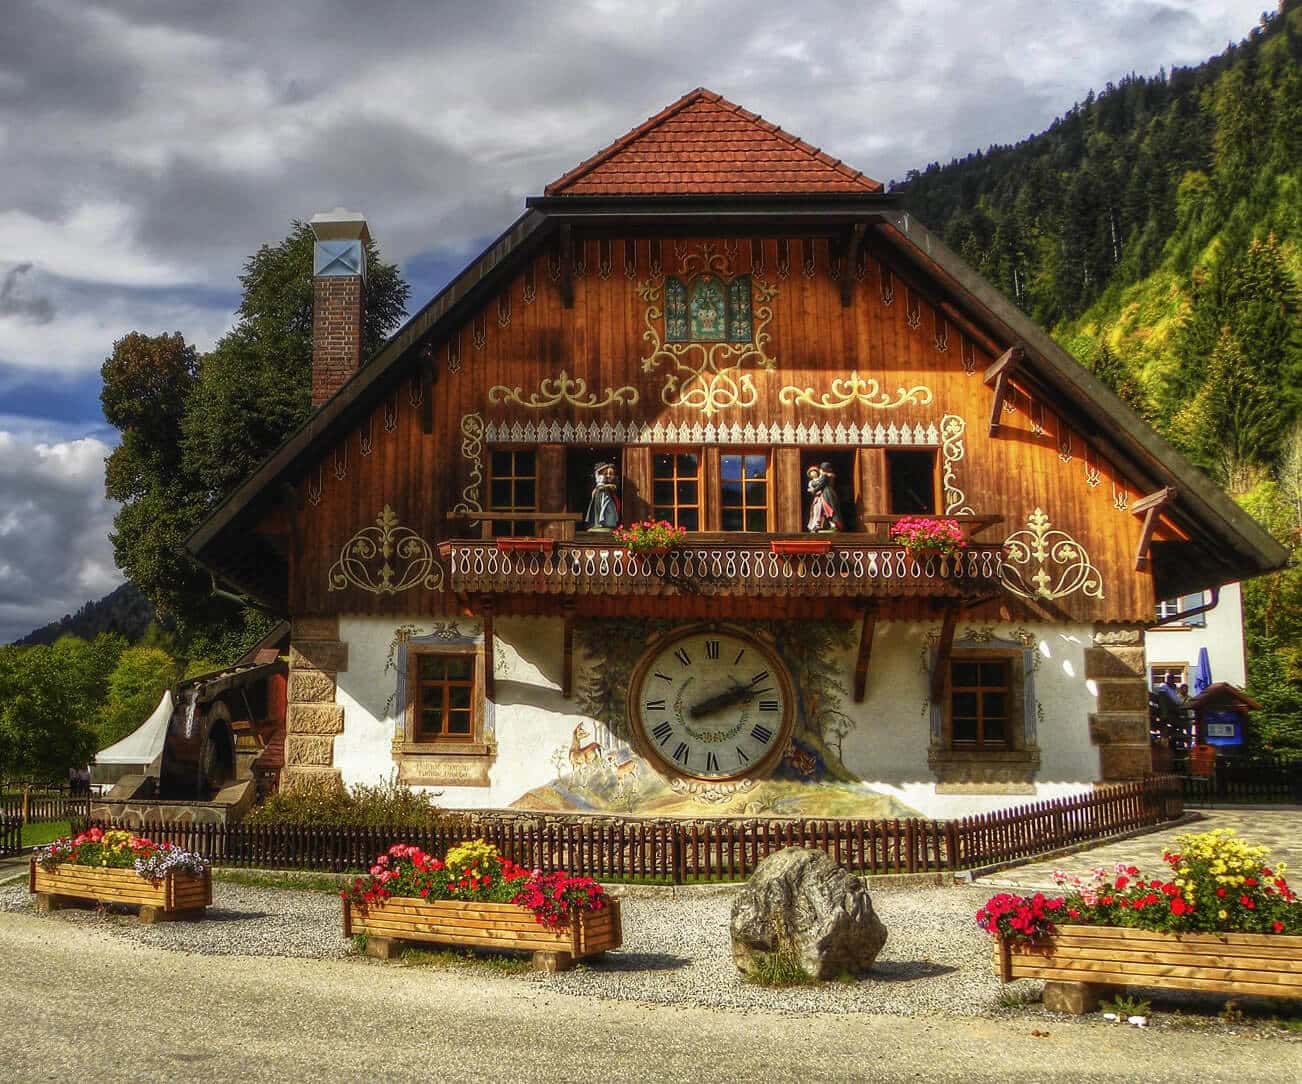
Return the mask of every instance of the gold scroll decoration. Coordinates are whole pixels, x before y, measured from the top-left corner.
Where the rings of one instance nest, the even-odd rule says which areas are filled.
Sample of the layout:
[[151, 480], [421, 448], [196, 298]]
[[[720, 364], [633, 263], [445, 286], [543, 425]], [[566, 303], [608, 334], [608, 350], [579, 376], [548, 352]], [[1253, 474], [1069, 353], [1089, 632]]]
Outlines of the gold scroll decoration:
[[1104, 597], [1101, 576], [1084, 547], [1066, 532], [1052, 527], [1049, 516], [1037, 506], [1029, 517], [1026, 527], [1010, 535], [1005, 541], [1005, 555], [1001, 568], [1001, 580], [1008, 590], [1021, 597], [1053, 600], [1079, 592], [1088, 597], [1099, 599]]
[[354, 588], [379, 596], [394, 595], [415, 587], [433, 591], [442, 590], [444, 575], [431, 547], [418, 533], [401, 525], [390, 505], [386, 504], [373, 525], [363, 528], [343, 544], [339, 558], [329, 571], [329, 591], [339, 591]]
[[829, 390], [818, 395], [812, 387], [784, 386], [779, 393], [779, 402], [788, 405], [805, 405], [821, 410], [838, 410], [857, 405], [879, 410], [888, 410], [907, 405], [926, 405], [932, 403], [933, 393], [928, 387], [919, 385], [908, 388], [898, 386], [894, 397], [881, 390], [879, 382], [875, 379], [862, 377], [857, 371], [852, 371], [848, 377], [834, 379]]
[[598, 409], [609, 405], [626, 404], [631, 405], [639, 402], [639, 393], [635, 387], [627, 386], [606, 389], [604, 395], [599, 396], [594, 392], [588, 392], [586, 381], [582, 378], [571, 377], [562, 369], [556, 378], [542, 378], [537, 392], [530, 393], [527, 397], [523, 388], [494, 385], [488, 392], [489, 403], [510, 402], [529, 409], [544, 409], [564, 403], [583, 409]]
[[468, 484], [463, 488], [461, 501], [454, 506], [452, 512], [459, 514], [484, 511], [479, 499], [481, 484], [483, 480], [483, 465], [482, 454], [484, 431], [484, 423], [481, 415], [476, 412], [462, 416], [460, 427], [462, 435], [461, 454], [469, 465]]
[[[777, 360], [767, 351], [771, 338], [766, 329], [774, 317], [771, 303], [778, 293], [778, 288], [751, 274], [753, 334], [749, 342], [664, 342], [660, 331], [663, 322], [662, 287], [657, 277], [639, 284], [639, 296], [646, 306], [643, 339], [648, 345], [648, 353], [640, 359], [644, 372], [653, 372], [666, 362], [672, 367], [666, 376], [660, 399], [668, 406], [697, 410], [708, 417], [728, 408], [751, 408], [759, 401], [752, 375], [741, 371], [741, 367], [750, 362], [765, 370], [776, 370]], [[713, 244], [701, 244], [692, 251], [676, 242], [675, 249], [682, 274], [692, 274], [711, 271], [725, 277], [732, 276], [736, 246], [727, 246], [721, 254]]]
[[944, 415], [941, 426], [942, 482], [945, 515], [973, 515], [973, 509], [967, 505], [964, 491], [959, 486], [954, 465], [965, 459], [965, 419], [956, 415]]

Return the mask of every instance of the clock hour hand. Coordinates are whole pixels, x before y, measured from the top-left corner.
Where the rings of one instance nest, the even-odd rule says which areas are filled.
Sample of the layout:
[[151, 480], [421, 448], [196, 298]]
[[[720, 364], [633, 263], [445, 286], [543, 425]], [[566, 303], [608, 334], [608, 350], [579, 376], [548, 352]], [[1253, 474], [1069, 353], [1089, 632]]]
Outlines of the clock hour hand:
[[734, 681], [733, 687], [716, 694], [691, 706], [688, 710], [689, 717], [697, 718], [736, 703], [751, 700], [753, 695], [750, 688]]

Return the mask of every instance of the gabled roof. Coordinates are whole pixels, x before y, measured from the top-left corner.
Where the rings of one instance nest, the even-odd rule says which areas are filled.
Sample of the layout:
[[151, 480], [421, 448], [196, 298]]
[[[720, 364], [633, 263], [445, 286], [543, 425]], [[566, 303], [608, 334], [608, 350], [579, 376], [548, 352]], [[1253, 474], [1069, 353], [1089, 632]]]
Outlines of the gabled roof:
[[687, 194], [816, 195], [881, 192], [882, 184], [705, 88], [696, 88], [548, 186], [544, 195], [608, 196]]

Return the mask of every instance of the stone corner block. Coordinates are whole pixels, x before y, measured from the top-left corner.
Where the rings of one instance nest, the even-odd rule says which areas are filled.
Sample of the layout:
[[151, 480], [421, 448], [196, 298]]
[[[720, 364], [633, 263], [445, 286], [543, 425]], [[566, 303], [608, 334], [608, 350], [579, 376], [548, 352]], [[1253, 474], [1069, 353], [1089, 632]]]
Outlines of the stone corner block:
[[293, 670], [289, 675], [288, 692], [289, 703], [311, 704], [332, 704], [335, 698], [336, 684], [334, 675], [326, 671], [306, 669]]
[[337, 641], [339, 637], [339, 620], [336, 615], [326, 617], [302, 617], [294, 618], [292, 622], [292, 640], [325, 640]]
[[288, 735], [335, 735], [343, 732], [344, 726], [344, 709], [342, 705], [330, 704], [305, 704], [293, 703], [288, 706], [286, 727]]
[[1127, 744], [1116, 743], [1099, 746], [1101, 780], [1108, 782], [1132, 781], [1144, 778], [1152, 774], [1152, 754], [1149, 744]]
[[1097, 687], [1097, 711], [1102, 712], [1115, 712], [1144, 713], [1148, 711], [1149, 693], [1147, 685], [1143, 680], [1127, 678], [1125, 679], [1099, 679]]
[[1094, 679], [1103, 678], [1144, 678], [1146, 673], [1145, 650], [1143, 646], [1107, 646], [1087, 648], [1084, 653], [1085, 659], [1085, 677]]
[[294, 734], [287, 735], [285, 746], [285, 762], [287, 767], [331, 767], [333, 762], [333, 738], [327, 736]]
[[1149, 741], [1149, 720], [1147, 714], [1129, 713], [1101, 713], [1089, 715], [1089, 723], [1091, 739], [1096, 745], [1118, 744], [1147, 745]]
[[285, 793], [298, 793], [328, 789], [343, 789], [341, 770], [332, 768], [287, 765], [281, 774], [280, 790]]
[[348, 645], [339, 641], [296, 640], [290, 644], [290, 669], [310, 669], [334, 673], [346, 671], [348, 666]]

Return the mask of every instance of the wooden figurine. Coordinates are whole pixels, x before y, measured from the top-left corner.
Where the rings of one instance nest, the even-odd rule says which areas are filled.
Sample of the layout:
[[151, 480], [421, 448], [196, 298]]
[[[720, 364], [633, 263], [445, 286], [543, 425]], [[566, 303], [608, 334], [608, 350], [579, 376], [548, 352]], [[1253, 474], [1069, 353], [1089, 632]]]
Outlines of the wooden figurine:
[[585, 518], [587, 529], [591, 531], [610, 531], [621, 525], [621, 510], [615, 465], [609, 462], [602, 462], [596, 466], [594, 476], [594, 485]]
[[811, 466], [806, 473], [807, 479], [807, 492], [813, 495], [806, 529], [812, 532], [833, 532], [842, 530], [838, 495], [835, 486], [836, 477], [831, 463], [825, 462], [817, 467]]

